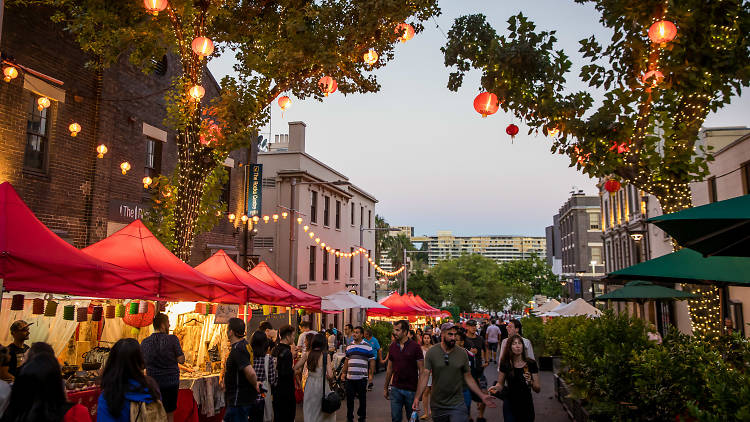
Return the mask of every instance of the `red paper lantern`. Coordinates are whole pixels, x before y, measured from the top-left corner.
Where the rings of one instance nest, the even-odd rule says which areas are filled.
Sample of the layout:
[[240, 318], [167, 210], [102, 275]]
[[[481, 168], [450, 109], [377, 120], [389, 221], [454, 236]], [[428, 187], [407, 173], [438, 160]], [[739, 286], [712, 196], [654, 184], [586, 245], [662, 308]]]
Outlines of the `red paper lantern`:
[[651, 25], [648, 32], [648, 36], [653, 43], [660, 44], [664, 44], [671, 41], [676, 37], [677, 31], [675, 24], [669, 21], [663, 20], [662, 21], [658, 21]]
[[628, 144], [629, 143], [624, 142], [618, 143], [617, 141], [613, 141], [613, 145], [611, 146], [609, 150], [621, 154], [625, 152], [629, 152], [630, 148]]
[[656, 88], [664, 79], [663, 73], [658, 70], [651, 70], [644, 74], [642, 78], [643, 84], [651, 87], [652, 88]]
[[395, 29], [395, 33], [399, 35], [398, 39], [403, 43], [413, 38], [415, 34], [414, 27], [407, 23], [400, 23]]
[[621, 186], [620, 182], [616, 180], [612, 179], [610, 179], [606, 181], [604, 186], [607, 191], [612, 194], [613, 194], [619, 190], [620, 190]]
[[213, 53], [214, 49], [214, 45], [211, 39], [201, 36], [194, 39], [191, 44], [192, 49], [195, 54], [201, 57], [205, 57], [209, 56]]
[[511, 124], [506, 127], [506, 133], [511, 136], [512, 140], [519, 132], [519, 127], [514, 124]]
[[160, 12], [167, 8], [168, 2], [167, 0], [144, 0], [144, 5], [147, 11], [152, 14], [156, 16]]
[[323, 76], [319, 81], [319, 87], [326, 97], [337, 90], [337, 84], [336, 80], [329, 76]]
[[491, 115], [497, 112], [499, 108], [499, 104], [497, 96], [494, 93], [485, 92], [478, 95], [475, 99], [473, 104], [476, 111], [481, 114], [484, 119], [486, 116]]
[[132, 327], [139, 328], [145, 327], [152, 324], [155, 313], [155, 307], [152, 302], [148, 302], [148, 308], [145, 313], [129, 314], [129, 313], [124, 315], [123, 318], [124, 323]]
[[283, 96], [278, 99], [278, 104], [282, 111], [282, 113], [292, 105], [291, 99], [287, 96]]

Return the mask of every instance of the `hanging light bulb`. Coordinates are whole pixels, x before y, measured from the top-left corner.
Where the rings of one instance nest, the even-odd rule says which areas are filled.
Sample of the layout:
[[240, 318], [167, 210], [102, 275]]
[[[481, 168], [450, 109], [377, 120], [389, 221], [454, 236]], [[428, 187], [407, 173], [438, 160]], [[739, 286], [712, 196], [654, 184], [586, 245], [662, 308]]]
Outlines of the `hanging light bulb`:
[[298, 224], [302, 224], [303, 219], [300, 217], [298, 217], [297, 220]]
[[547, 128], [547, 132], [548, 136], [552, 137], [556, 137], [559, 133], [560, 132], [559, 128], [555, 126], [552, 126]]
[[286, 212], [282, 212], [281, 216], [282, 216], [283, 219], [286, 219], [288, 215], [288, 213]]
[[131, 169], [131, 166], [129, 162], [125, 161], [120, 164], [120, 167], [123, 175], [124, 175], [128, 172], [127, 171]]
[[274, 221], [274, 222], [278, 222], [279, 216], [278, 214], [274, 214], [272, 217]]
[[69, 130], [71, 134], [72, 137], [76, 137], [79, 132], [81, 131], [81, 127], [80, 124], [74, 122], [69, 125]]
[[202, 86], [198, 85], [195, 85], [189, 90], [189, 94], [192, 100], [197, 102], [201, 100], [205, 94], [205, 90]]
[[15, 79], [18, 75], [18, 71], [15, 67], [11, 66], [5, 66], [3, 69], [4, 78], [5, 82], [9, 82], [13, 79]]
[[209, 56], [213, 53], [214, 49], [214, 45], [211, 39], [201, 36], [194, 39], [191, 44], [192, 49], [195, 54], [202, 58]]
[[304, 227], [303, 225], [303, 231], [306, 232], [309, 230], [309, 226], [305, 225]]
[[39, 97], [37, 101], [38, 107], [37, 107], [40, 112], [51, 105], [49, 98], [42, 96], [44, 97]]
[[317, 244], [321, 243], [320, 242], [320, 238], [315, 238], [316, 245]]
[[314, 238], [314, 232], [310, 231], [312, 232], [308, 232], [310, 233], [308, 234], [311, 239]]
[[145, 176], [142, 180], [144, 187], [146, 190], [151, 185], [153, 181], [152, 180], [149, 176]]
[[232, 222], [234, 221], [236, 217], [234, 213], [230, 213], [228, 216], [229, 221]]
[[245, 223], [248, 221], [248, 216], [244, 214], [241, 216], [241, 220], [244, 224]]
[[252, 219], [254, 223], [258, 223], [260, 218], [258, 218], [260, 217], [256, 215], [252, 217]]
[[97, 155], [98, 158], [103, 158], [106, 153], [108, 152], [108, 148], [103, 144], [99, 144], [101, 145], [97, 146], [96, 150], [98, 154]]
[[270, 219], [269, 216], [265, 215], [264, 217], [263, 215], [263, 219], [264, 223], [268, 223], [269, 219]]
[[364, 54], [363, 58], [365, 63], [369, 65], [373, 65], [374, 64], [378, 61], [378, 57], [379, 57], [377, 53], [374, 49], [370, 48], [367, 53]]
[[326, 246], [325, 242], [323, 242], [319, 245], [323, 248]]

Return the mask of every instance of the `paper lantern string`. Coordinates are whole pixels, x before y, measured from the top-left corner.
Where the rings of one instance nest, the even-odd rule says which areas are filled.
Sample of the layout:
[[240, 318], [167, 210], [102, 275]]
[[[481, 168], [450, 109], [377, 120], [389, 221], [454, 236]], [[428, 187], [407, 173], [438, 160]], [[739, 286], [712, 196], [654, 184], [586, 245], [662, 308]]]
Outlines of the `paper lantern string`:
[[76, 321], [79, 322], [87, 322], [88, 320], [88, 311], [87, 307], [79, 307], [76, 311]]
[[107, 319], [111, 319], [115, 318], [116, 314], [116, 307], [113, 305], [109, 305], [106, 307], [105, 318]]
[[102, 320], [103, 312], [103, 307], [101, 306], [96, 306], [93, 308], [91, 320], [93, 321], [97, 321], [97, 322]]
[[139, 302], [137, 301], [132, 301], [129, 306], [129, 310], [128, 314], [133, 315], [137, 314], [139, 310]]
[[48, 317], [52, 317], [56, 316], [56, 315], [58, 304], [57, 302], [50, 300], [49, 300], [46, 305], [44, 312], [44, 316]]
[[11, 307], [10, 309], [13, 311], [20, 311], [24, 309], [24, 302], [25, 296], [22, 294], [16, 294], [12, 296]]
[[44, 299], [39, 298], [35, 298], [34, 300], [33, 298], [32, 313], [34, 315], [39, 315], [44, 314]]
[[125, 305], [121, 304], [117, 304], [115, 310], [115, 316], [116, 318], [120, 318], [124, 317], [126, 313], [126, 309]]
[[63, 309], [63, 320], [69, 321], [73, 321], [75, 316], [75, 306], [71, 305], [65, 305]]

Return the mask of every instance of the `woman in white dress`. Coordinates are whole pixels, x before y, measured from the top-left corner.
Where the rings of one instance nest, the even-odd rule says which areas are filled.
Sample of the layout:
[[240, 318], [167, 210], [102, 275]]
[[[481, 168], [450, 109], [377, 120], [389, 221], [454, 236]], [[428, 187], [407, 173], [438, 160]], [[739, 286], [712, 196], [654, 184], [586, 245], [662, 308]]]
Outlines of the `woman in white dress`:
[[327, 354], [328, 344], [326, 338], [323, 334], [318, 333], [313, 336], [310, 347], [302, 356], [295, 366], [295, 370], [307, 369], [308, 374], [304, 389], [303, 413], [305, 422], [335, 422], [336, 418], [335, 413], [329, 414], [322, 412], [322, 400], [325, 387], [325, 395], [331, 391], [328, 381], [333, 379], [333, 365], [328, 359], [326, 366], [326, 375], [323, 374], [323, 357]]
[[[424, 391], [422, 398], [422, 400], [425, 409], [425, 413], [421, 417], [422, 420], [431, 418], [431, 410], [430, 403], [432, 380], [432, 375], [430, 375], [427, 386]], [[430, 334], [422, 334], [422, 342], [421, 346], [423, 351], [423, 355], [426, 355], [428, 350], [433, 346], [432, 342], [432, 338]]]

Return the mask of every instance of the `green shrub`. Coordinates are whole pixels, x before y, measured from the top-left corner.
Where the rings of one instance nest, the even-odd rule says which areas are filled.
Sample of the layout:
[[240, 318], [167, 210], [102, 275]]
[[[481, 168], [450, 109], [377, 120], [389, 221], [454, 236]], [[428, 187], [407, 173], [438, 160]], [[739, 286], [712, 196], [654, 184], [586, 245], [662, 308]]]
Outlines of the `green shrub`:
[[531, 317], [526, 317], [522, 319], [522, 326], [523, 336], [531, 342], [538, 361], [540, 356], [545, 356], [545, 342], [544, 325], [542, 318], [533, 316]]
[[392, 341], [392, 336], [393, 326], [391, 322], [378, 321], [372, 324], [367, 324], [364, 326], [372, 330], [373, 335], [378, 341], [383, 351], [387, 351]]
[[565, 344], [568, 340], [569, 334], [573, 328], [579, 326], [588, 320], [584, 315], [577, 317], [563, 317], [553, 318], [547, 321], [544, 325], [544, 347], [548, 355], [553, 356], [560, 356]]

